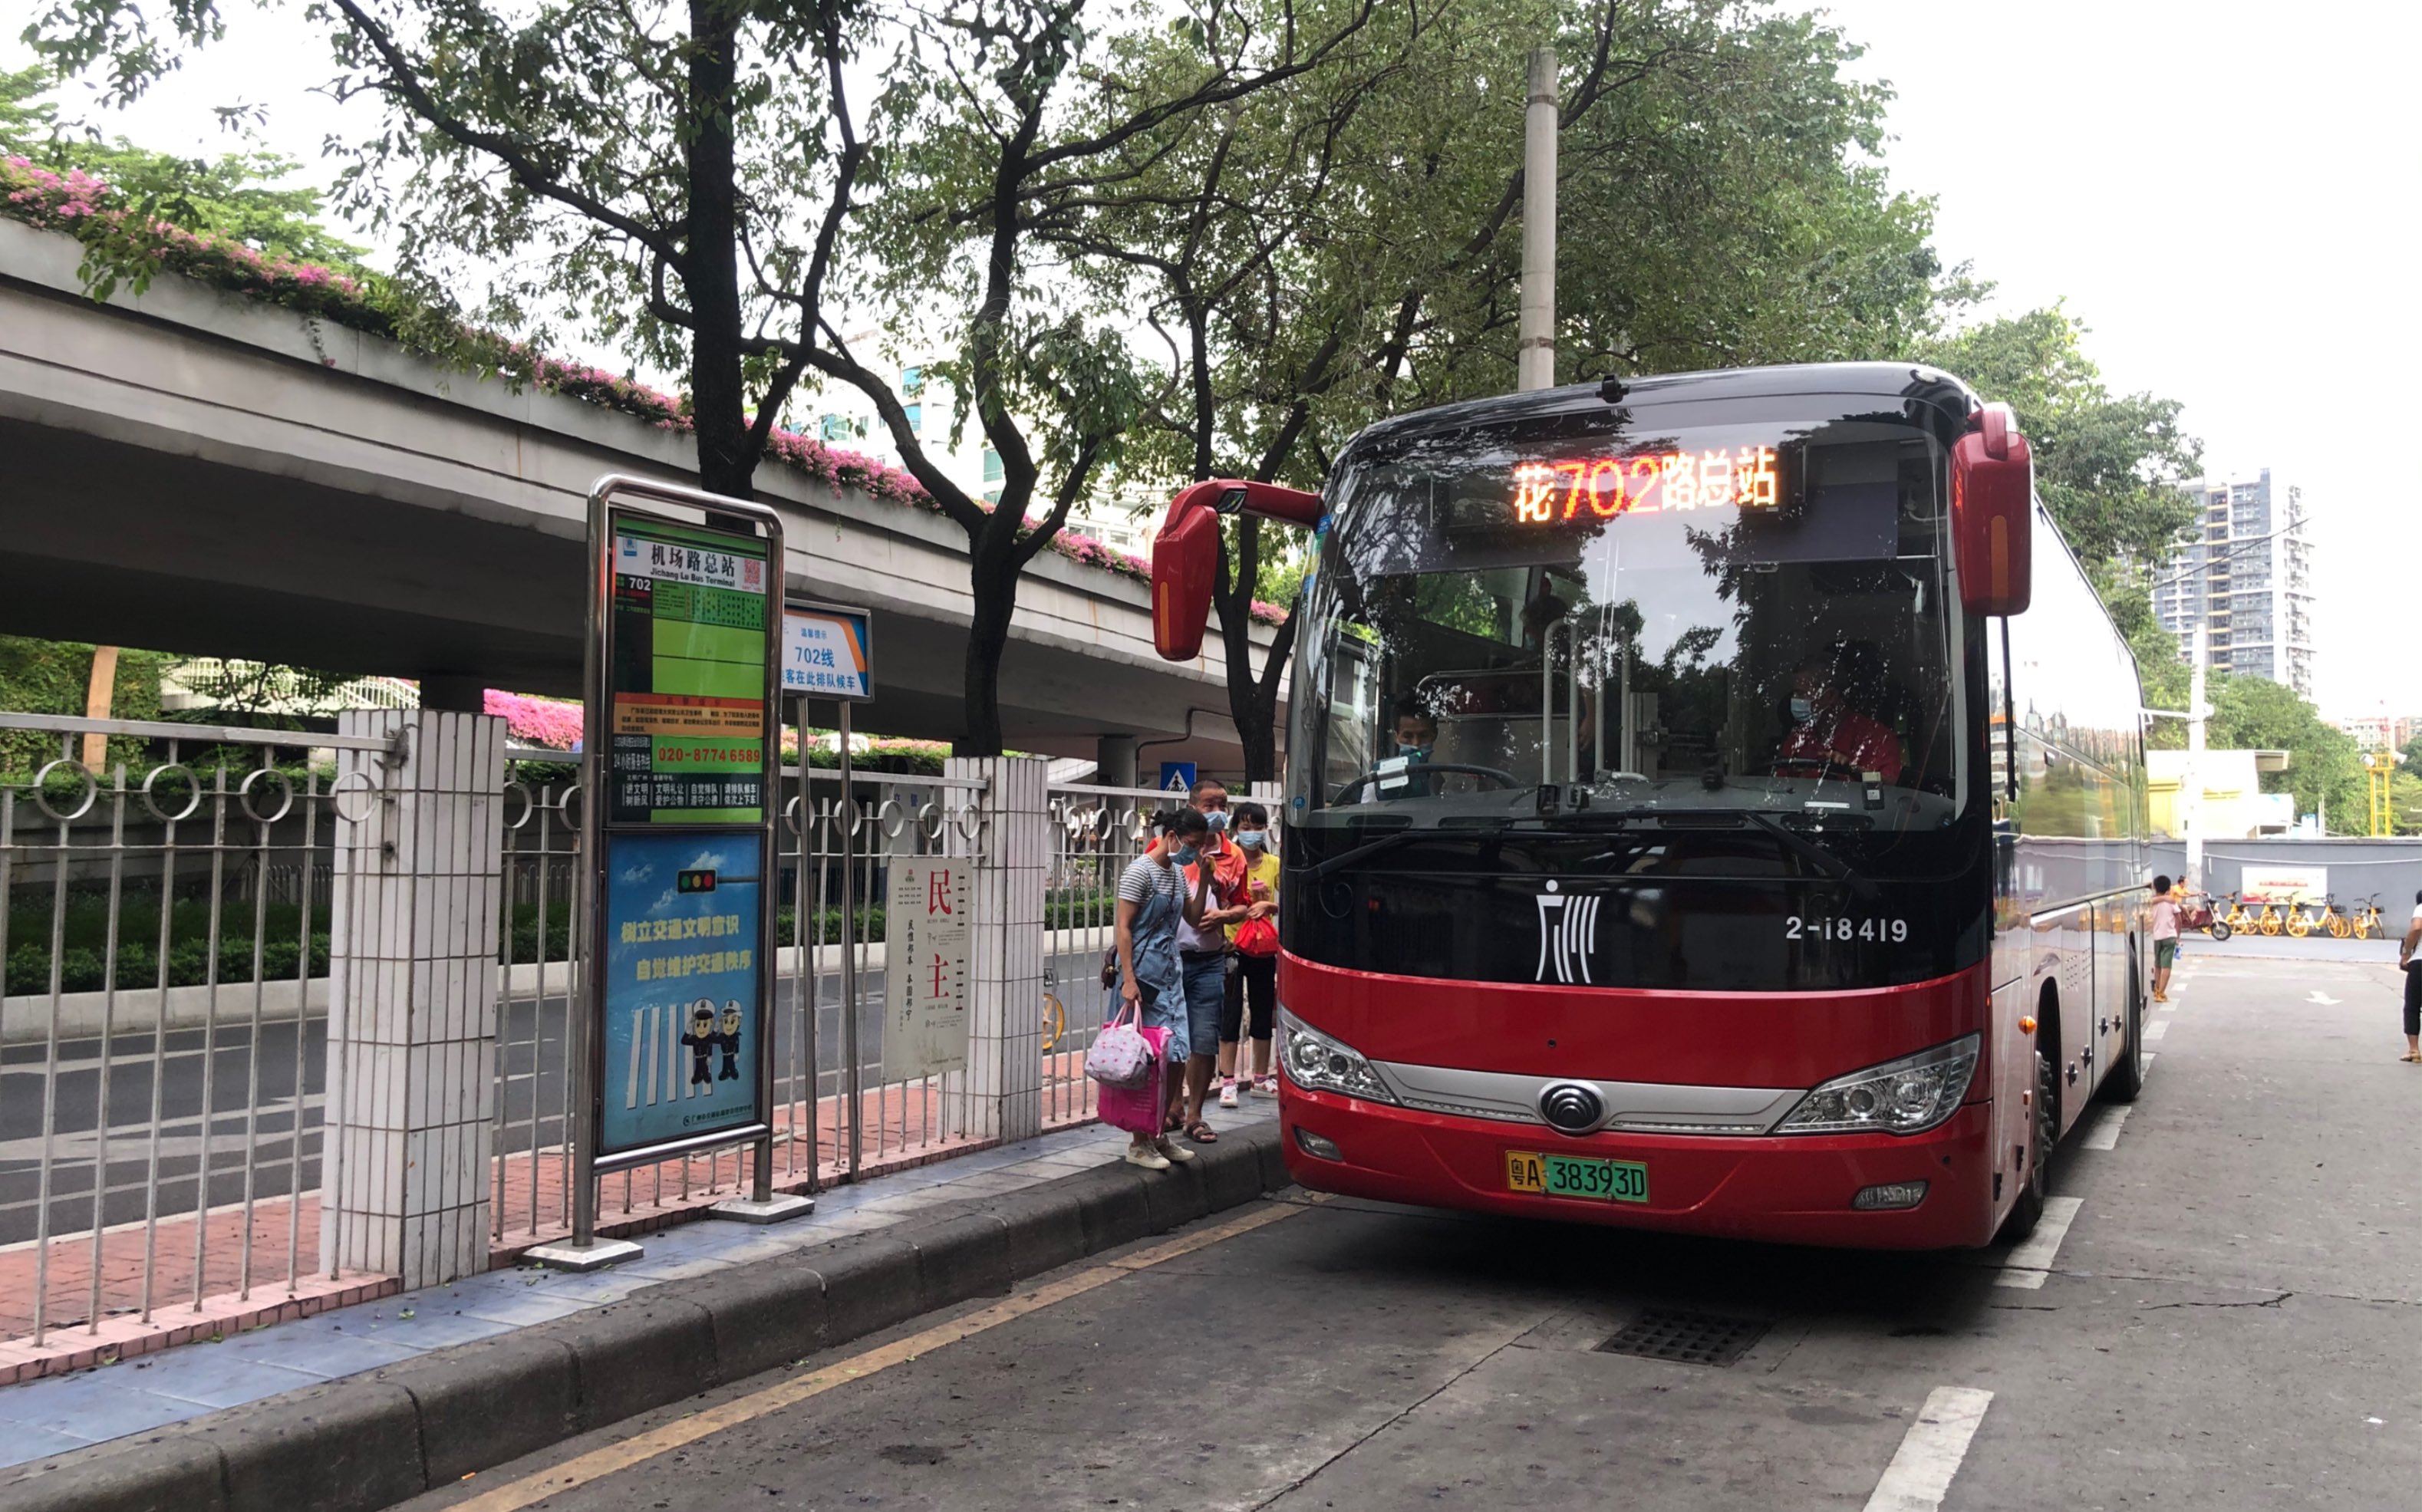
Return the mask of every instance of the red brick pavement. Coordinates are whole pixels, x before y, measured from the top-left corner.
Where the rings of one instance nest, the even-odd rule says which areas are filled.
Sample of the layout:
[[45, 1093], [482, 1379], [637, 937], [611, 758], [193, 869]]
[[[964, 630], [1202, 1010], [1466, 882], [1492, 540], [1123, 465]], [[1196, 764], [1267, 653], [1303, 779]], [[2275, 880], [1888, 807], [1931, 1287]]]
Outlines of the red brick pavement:
[[[42, 1339], [33, 1339], [33, 1304], [43, 1248], [28, 1243], [0, 1249], [0, 1384], [59, 1373], [392, 1294], [401, 1288], [395, 1277], [320, 1272], [319, 1194], [306, 1191], [297, 1202], [281, 1197], [256, 1201], [251, 1213], [252, 1247], [247, 1288], [242, 1206], [214, 1210], [198, 1225], [191, 1213], [102, 1232], [97, 1318], [91, 1233], [49, 1240]], [[748, 1152], [735, 1149], [602, 1177], [598, 1230], [618, 1236], [653, 1231], [692, 1219], [747, 1187]], [[952, 1132], [955, 1123], [938, 1088], [926, 1082], [868, 1090], [861, 1095], [861, 1179], [970, 1153], [996, 1142]], [[551, 1149], [502, 1154], [494, 1160], [492, 1266], [511, 1265], [526, 1250], [569, 1234], [563, 1154]], [[1077, 1052], [1045, 1057], [1043, 1099], [1046, 1128], [1071, 1126], [1094, 1117], [1093, 1095]], [[781, 1192], [810, 1189], [806, 1106], [793, 1102], [776, 1110], [775, 1186]], [[847, 1179], [841, 1142], [845, 1099], [829, 1096], [815, 1103], [814, 1182], [827, 1186]], [[147, 1248], [153, 1284], [147, 1310], [144, 1291]]]

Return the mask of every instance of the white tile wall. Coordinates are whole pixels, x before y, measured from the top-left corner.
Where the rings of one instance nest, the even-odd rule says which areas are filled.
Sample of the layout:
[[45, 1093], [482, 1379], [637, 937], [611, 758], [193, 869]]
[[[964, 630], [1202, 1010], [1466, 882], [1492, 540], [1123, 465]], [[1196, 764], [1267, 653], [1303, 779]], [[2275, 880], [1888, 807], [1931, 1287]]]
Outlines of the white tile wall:
[[363, 817], [338, 821], [327, 1116], [336, 1177], [323, 1189], [322, 1264], [401, 1275], [408, 1288], [485, 1270], [501, 843], [504, 722], [487, 716], [415, 710], [354, 712], [339, 717], [342, 733], [385, 738], [402, 729], [411, 742], [402, 764], [390, 770], [371, 752], [347, 752], [344, 765], [378, 781], [380, 800], [346, 804]]

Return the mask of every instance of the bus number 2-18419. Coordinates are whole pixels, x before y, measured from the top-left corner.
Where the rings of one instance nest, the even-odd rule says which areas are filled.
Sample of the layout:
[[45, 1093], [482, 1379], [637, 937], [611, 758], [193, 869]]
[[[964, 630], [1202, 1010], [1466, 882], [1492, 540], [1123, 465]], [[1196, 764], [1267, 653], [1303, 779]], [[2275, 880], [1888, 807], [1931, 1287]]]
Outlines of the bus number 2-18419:
[[1885, 942], [1905, 942], [1910, 936], [1907, 920], [1852, 919], [1846, 917], [1804, 919], [1799, 916], [1786, 917], [1786, 940], [1812, 938], [1830, 941], [1861, 940]]

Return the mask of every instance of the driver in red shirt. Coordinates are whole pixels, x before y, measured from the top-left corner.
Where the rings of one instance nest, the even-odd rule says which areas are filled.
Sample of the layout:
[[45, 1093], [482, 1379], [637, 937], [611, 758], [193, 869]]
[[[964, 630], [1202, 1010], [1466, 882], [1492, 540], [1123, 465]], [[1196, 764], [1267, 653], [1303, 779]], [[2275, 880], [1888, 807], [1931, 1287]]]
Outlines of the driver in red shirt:
[[1855, 680], [1833, 674], [1849, 667], [1853, 648], [1843, 647], [1831, 658], [1812, 658], [1796, 671], [1789, 709], [1795, 726], [1785, 736], [1775, 760], [1780, 776], [1829, 776], [1819, 763], [1854, 773], [1878, 772], [1885, 784], [1897, 784], [1903, 765], [1897, 738], [1888, 726], [1856, 708], [1842, 685]]

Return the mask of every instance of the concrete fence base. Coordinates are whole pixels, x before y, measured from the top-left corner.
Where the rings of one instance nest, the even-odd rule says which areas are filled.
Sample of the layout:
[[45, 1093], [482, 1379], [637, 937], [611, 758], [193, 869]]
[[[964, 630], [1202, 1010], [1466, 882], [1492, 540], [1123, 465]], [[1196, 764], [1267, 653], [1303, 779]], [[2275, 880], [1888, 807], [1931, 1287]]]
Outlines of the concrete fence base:
[[1275, 1121], [1231, 1132], [1188, 1163], [1151, 1174], [1118, 1163], [1013, 1193], [942, 1205], [910, 1223], [702, 1277], [654, 1286], [604, 1307], [0, 1473], [0, 1504], [14, 1512], [372, 1512], [606, 1425], [775, 1369], [939, 1308], [1009, 1291], [1014, 1283], [1238, 1205], [1289, 1185]]

